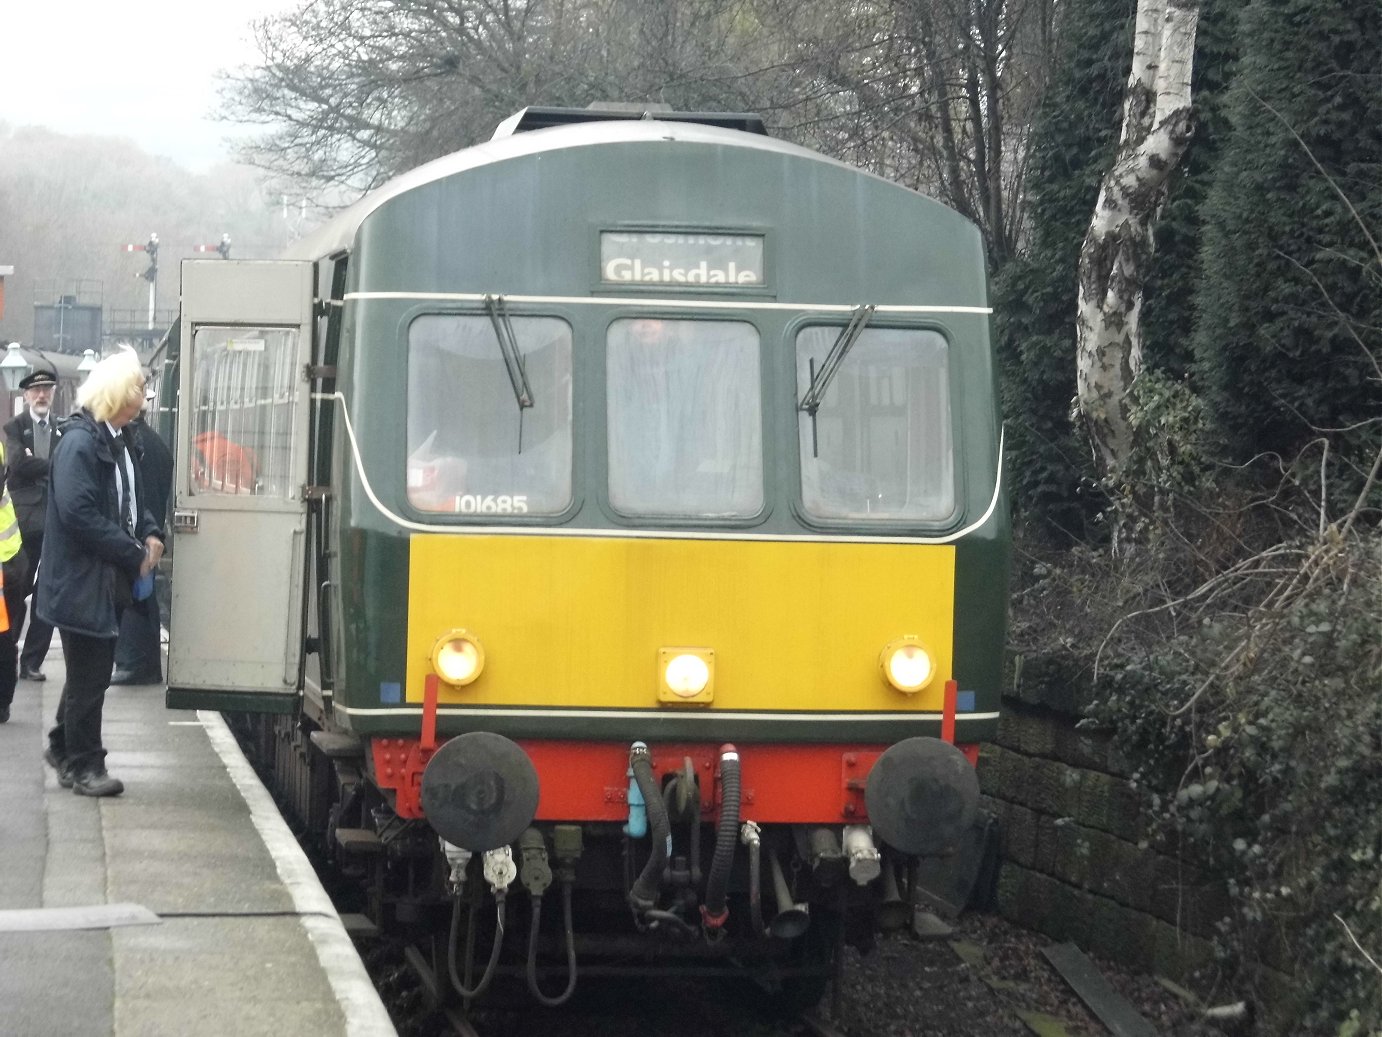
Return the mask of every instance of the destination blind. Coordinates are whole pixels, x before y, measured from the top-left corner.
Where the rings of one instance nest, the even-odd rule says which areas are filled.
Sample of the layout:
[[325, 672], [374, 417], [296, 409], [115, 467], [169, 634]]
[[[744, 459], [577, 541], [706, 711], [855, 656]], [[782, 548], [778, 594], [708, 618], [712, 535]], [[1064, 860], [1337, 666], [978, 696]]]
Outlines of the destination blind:
[[650, 231], [602, 231], [600, 235], [601, 281], [610, 284], [651, 284], [689, 287], [762, 287], [765, 283], [764, 236], [751, 234]]

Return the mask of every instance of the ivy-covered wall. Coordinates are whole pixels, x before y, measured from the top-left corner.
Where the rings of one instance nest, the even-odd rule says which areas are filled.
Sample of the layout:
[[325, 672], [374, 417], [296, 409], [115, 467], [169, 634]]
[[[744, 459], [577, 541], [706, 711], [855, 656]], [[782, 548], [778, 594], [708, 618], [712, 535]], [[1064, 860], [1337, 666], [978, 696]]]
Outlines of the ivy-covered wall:
[[1150, 848], [1133, 764], [1118, 751], [1108, 734], [1077, 729], [1079, 713], [1070, 711], [1068, 685], [1049, 696], [1028, 682], [1021, 694], [1007, 697], [997, 742], [983, 746], [979, 770], [982, 790], [1000, 821], [1003, 836], [996, 906], [1001, 914], [1017, 923], [1131, 967], [1183, 980], [1212, 961], [1213, 926], [1226, 912], [1224, 884], [1189, 861]]
[[997, 739], [981, 748], [979, 774], [986, 807], [998, 817], [1001, 829], [1000, 861], [993, 908], [1013, 922], [1125, 966], [1172, 979], [1211, 999], [1236, 1000], [1246, 995], [1260, 1010], [1257, 1033], [1337, 1032], [1313, 1029], [1302, 992], [1318, 988], [1320, 977], [1302, 976], [1300, 959], [1287, 940], [1256, 942], [1251, 962], [1225, 960], [1225, 931], [1240, 906], [1231, 894], [1233, 880], [1199, 859], [1189, 842], [1170, 846], [1151, 813], [1177, 796], [1173, 775], [1153, 776], [1120, 746], [1114, 732], [1091, 726], [1089, 681], [1077, 679], [1073, 661], [1028, 659], [1006, 695]]

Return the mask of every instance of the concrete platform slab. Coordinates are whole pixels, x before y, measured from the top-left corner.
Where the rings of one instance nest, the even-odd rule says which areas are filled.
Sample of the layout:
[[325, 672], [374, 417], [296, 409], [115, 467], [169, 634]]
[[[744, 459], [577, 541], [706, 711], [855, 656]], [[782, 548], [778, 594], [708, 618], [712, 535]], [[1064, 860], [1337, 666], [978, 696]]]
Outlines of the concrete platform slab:
[[9, 814], [0, 816], [0, 910], [87, 907], [131, 903], [155, 913], [157, 924], [62, 932], [0, 932], [0, 1033], [36, 1037], [107, 1034], [123, 1037], [158, 1035], [292, 1033], [373, 1037], [395, 1032], [336, 914], [298, 847], [218, 715], [167, 711], [160, 687], [113, 688], [107, 695], [103, 728], [108, 770], [126, 784], [124, 796], [102, 799], [75, 796], [41, 760], [62, 684], [61, 652], [55, 646], [45, 665], [46, 683], [21, 682], [9, 724], [0, 725], [0, 786], [15, 792]]

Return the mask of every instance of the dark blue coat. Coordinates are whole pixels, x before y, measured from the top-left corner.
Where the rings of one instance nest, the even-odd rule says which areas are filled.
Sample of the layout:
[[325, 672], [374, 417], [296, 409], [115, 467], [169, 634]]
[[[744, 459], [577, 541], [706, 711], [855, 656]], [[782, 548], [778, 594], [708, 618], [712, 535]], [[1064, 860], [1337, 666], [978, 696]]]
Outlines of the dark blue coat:
[[127, 448], [128, 436], [111, 437], [104, 423], [97, 423], [84, 409], [72, 415], [50, 458], [49, 488], [42, 561], [39, 570], [35, 608], [40, 618], [59, 628], [97, 637], [115, 638], [120, 630], [116, 605], [116, 581], [133, 582], [144, 559], [144, 537], [163, 534], [148, 509], [136, 463], [136, 497], [141, 511], [133, 537], [124, 530], [120, 517], [115, 452], [117, 443]]

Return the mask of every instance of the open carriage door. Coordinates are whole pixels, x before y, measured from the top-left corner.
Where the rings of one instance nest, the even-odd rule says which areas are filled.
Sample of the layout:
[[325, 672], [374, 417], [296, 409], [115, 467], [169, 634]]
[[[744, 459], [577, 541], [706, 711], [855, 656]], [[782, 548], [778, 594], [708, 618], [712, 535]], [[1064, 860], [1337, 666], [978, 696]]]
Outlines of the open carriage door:
[[309, 262], [190, 260], [183, 262], [173, 543], [173, 565], [167, 700], [169, 707], [288, 712], [297, 707], [305, 553], [308, 407], [306, 371], [312, 336], [313, 265]]

